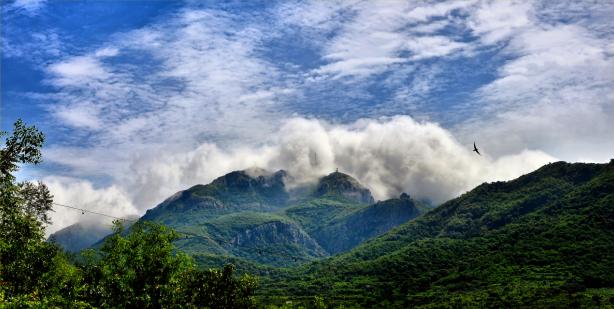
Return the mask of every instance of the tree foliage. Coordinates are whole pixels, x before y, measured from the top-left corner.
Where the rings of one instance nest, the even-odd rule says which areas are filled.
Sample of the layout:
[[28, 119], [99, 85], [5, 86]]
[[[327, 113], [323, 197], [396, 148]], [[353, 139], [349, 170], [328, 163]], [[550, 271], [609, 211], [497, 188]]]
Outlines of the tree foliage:
[[179, 236], [175, 231], [164, 226], [145, 221], [134, 224], [127, 233], [120, 224], [116, 225], [114, 234], [106, 239], [97, 257], [94, 251], [90, 251], [90, 258], [83, 264], [84, 280], [89, 288], [87, 292], [88, 302], [98, 307], [128, 307], [143, 308], [198, 307], [207, 306], [213, 308], [249, 308], [254, 306], [252, 295], [256, 285], [255, 279], [247, 274], [239, 278], [234, 276], [234, 266], [228, 265], [222, 270], [213, 269], [201, 270], [196, 268], [192, 259], [183, 252], [177, 252], [172, 242]]
[[[172, 243], [179, 235], [168, 227], [146, 222], [138, 222], [127, 231], [118, 223], [112, 236], [108, 237], [99, 251], [88, 251], [78, 263], [71, 263], [65, 254], [55, 245], [44, 240], [44, 225], [50, 223], [48, 212], [52, 210], [53, 197], [44, 183], [18, 182], [13, 174], [21, 164], [37, 164], [41, 162], [41, 149], [45, 137], [33, 126], [28, 127], [20, 120], [15, 123], [13, 133], [5, 139], [4, 146], [0, 150], [0, 308], [56, 307], [73, 308], [107, 307], [116, 308], [202, 308], [249, 308], [255, 306], [252, 296], [257, 281], [250, 276], [235, 277], [233, 266], [228, 265], [222, 270], [213, 269], [203, 270], [197, 269], [192, 259], [185, 254], [177, 251]], [[8, 136], [3, 131], [0, 136]]]
[[283, 296], [291, 301], [315, 295], [322, 295], [336, 305], [391, 308], [514, 307], [564, 308], [569, 307], [599, 307], [610, 308], [614, 302], [614, 229], [614, 159], [608, 164], [571, 164], [560, 162], [551, 164], [513, 181], [484, 184], [457, 198], [447, 202], [421, 217], [369, 241], [350, 252], [267, 278], [262, 278], [262, 289], [258, 292], [263, 299]]
[[[4, 144], [0, 151], [0, 292], [6, 297], [12, 297], [18, 295], [35, 295], [45, 292], [47, 287], [44, 283], [44, 278], [53, 276], [54, 266], [59, 261], [55, 258], [59, 250], [54, 246], [44, 242], [44, 223], [49, 223], [47, 212], [51, 209], [52, 197], [46, 186], [41, 183], [17, 183], [12, 173], [18, 170], [19, 164], [31, 163], [36, 164], [41, 162], [40, 148], [44, 141], [44, 136], [34, 126], [28, 127], [19, 119], [14, 126], [13, 134], [5, 139]], [[7, 136], [8, 132], [1, 132], [0, 136]]]

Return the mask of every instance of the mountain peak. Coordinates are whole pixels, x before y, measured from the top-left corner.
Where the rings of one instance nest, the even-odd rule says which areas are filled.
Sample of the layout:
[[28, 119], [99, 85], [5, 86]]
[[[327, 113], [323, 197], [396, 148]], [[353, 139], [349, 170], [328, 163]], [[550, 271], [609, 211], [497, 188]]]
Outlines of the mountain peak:
[[221, 185], [228, 188], [242, 191], [256, 188], [278, 187], [282, 189], [285, 188], [284, 179], [288, 175], [283, 169], [273, 173], [259, 168], [249, 168], [251, 169], [233, 171], [223, 176], [219, 177], [212, 182], [213, 185]]
[[361, 203], [370, 204], [374, 203], [374, 200], [369, 190], [363, 186], [355, 179], [349, 175], [336, 171], [320, 179], [318, 185], [314, 194], [317, 196], [334, 195], [340, 195], [344, 197]]

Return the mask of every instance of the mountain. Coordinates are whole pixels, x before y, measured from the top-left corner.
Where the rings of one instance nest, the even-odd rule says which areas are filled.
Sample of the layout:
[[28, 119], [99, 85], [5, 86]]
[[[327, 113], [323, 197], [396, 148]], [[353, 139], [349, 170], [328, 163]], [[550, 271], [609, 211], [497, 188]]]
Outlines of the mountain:
[[336, 304], [367, 307], [537, 307], [590, 307], [611, 306], [614, 302], [614, 180], [614, 159], [609, 164], [553, 163], [512, 181], [482, 184], [471, 191], [445, 203], [416, 219], [400, 225], [385, 234], [371, 239], [348, 252], [262, 278], [260, 297], [279, 301], [308, 299], [310, 295], [320, 295]]
[[[167, 225], [179, 232], [181, 236], [176, 242], [177, 247], [193, 256], [202, 267], [220, 266], [230, 261], [237, 264], [240, 270], [262, 272], [277, 267], [288, 267], [322, 259], [331, 255], [349, 250], [370, 238], [384, 233], [396, 226], [422, 214], [426, 208], [424, 204], [414, 201], [406, 193], [397, 198], [375, 203], [370, 191], [349, 175], [338, 172], [323, 176], [317, 183], [288, 190], [285, 183], [291, 176], [284, 171], [271, 173], [263, 170], [252, 169], [243, 171], [234, 171], [218, 178], [206, 185], [196, 185], [186, 190], [178, 192], [147, 212], [140, 220], [152, 221]], [[97, 233], [90, 227], [75, 225], [55, 235], [59, 244], [69, 250], [77, 251], [83, 248], [100, 246], [102, 238], [111, 232], [108, 228]]]
[[410, 196], [404, 193], [398, 198], [381, 201], [367, 207], [360, 208], [342, 216], [335, 217], [332, 221], [322, 228], [314, 232], [314, 236], [319, 242], [329, 253], [334, 254], [346, 251], [371, 238], [382, 234], [399, 225], [419, 216], [424, 206], [410, 198]]
[[98, 241], [112, 232], [112, 229], [110, 225], [101, 224], [96, 222], [90, 222], [86, 223], [76, 223], [62, 229], [50, 235], [48, 240], [56, 243], [69, 252], [78, 252], [93, 245]]
[[314, 194], [315, 197], [335, 196], [340, 196], [354, 202], [366, 204], [371, 204], [375, 202], [369, 190], [361, 185], [357, 180], [346, 174], [337, 171], [320, 179]]
[[218, 178], [208, 185], [197, 185], [175, 194], [156, 207], [147, 211], [143, 218], [145, 220], [156, 221], [171, 226], [202, 224], [209, 219], [222, 215], [242, 211], [271, 211], [287, 205], [289, 196], [285, 188], [284, 179], [286, 172], [282, 170], [275, 173], [253, 176], [247, 171], [235, 171]]
[[[177, 193], [146, 213], [141, 219], [167, 224], [185, 236], [176, 242], [179, 248], [193, 255], [206, 266], [213, 266], [210, 261], [222, 262], [233, 259], [252, 268], [256, 266], [291, 266], [319, 259], [352, 248], [368, 238], [385, 232], [397, 225], [418, 216], [420, 212], [409, 197], [374, 204], [370, 191], [349, 175], [337, 172], [322, 177], [315, 185], [291, 190], [286, 189], [285, 180], [290, 176], [284, 171], [271, 173], [261, 170], [235, 171], [216, 179], [210, 184], [196, 186]], [[327, 236], [327, 232], [336, 233]]]
[[[85, 221], [83, 222], [78, 222], [62, 229], [52, 234], [48, 237], [48, 241], [54, 242], [66, 251], [75, 253], [87, 248], [93, 247], [106, 237], [112, 233], [112, 223], [97, 221]], [[129, 228], [132, 223], [136, 221], [139, 218], [135, 216], [126, 216], [124, 223], [125, 227]]]

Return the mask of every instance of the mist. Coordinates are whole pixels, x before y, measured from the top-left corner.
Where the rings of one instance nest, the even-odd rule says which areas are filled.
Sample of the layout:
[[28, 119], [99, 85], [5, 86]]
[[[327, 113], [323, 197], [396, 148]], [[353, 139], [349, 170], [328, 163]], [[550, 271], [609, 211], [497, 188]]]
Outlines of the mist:
[[[225, 148], [214, 143], [203, 143], [191, 151], [180, 153], [162, 152], [151, 155], [142, 154], [134, 157], [127, 170], [112, 176], [114, 180], [112, 185], [97, 187], [87, 180], [61, 177], [48, 177], [43, 180], [51, 189], [57, 203], [62, 203], [119, 217], [144, 213], [177, 191], [186, 189], [196, 184], [205, 184], [231, 171], [249, 169], [253, 172], [260, 168], [269, 171], [284, 169], [291, 175], [292, 181], [289, 186], [308, 184], [337, 169], [354, 177], [371, 190], [376, 199], [384, 200], [405, 192], [416, 198], [438, 204], [469, 190], [483, 182], [510, 180], [557, 159], [541, 150], [523, 149], [514, 153], [494, 157], [489, 154], [498, 152], [493, 149], [480, 149], [482, 156], [472, 153], [473, 144], [460, 142], [451, 132], [432, 122], [418, 122], [408, 116], [362, 120], [347, 124], [334, 124], [321, 120], [297, 117], [289, 119], [262, 145]], [[108, 220], [90, 215], [83, 215], [78, 211], [56, 207], [52, 215], [53, 225], [48, 227], [48, 234], [81, 220]]]

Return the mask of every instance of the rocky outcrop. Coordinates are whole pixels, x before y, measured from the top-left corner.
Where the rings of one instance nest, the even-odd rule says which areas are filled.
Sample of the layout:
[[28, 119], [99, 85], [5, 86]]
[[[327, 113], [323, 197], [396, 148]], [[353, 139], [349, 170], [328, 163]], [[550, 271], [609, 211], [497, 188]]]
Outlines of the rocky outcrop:
[[346, 174], [339, 172], [334, 172], [322, 178], [319, 182], [314, 194], [315, 197], [332, 196], [340, 196], [349, 200], [365, 204], [371, 204], [375, 202], [369, 190], [360, 184], [357, 180]]
[[269, 245], [272, 244], [295, 244], [305, 248], [312, 252], [313, 252], [320, 256], [325, 256], [326, 252], [320, 246], [316, 241], [296, 225], [288, 222], [274, 221], [241, 231], [232, 238], [231, 243], [234, 246], [251, 246], [263, 244]]

